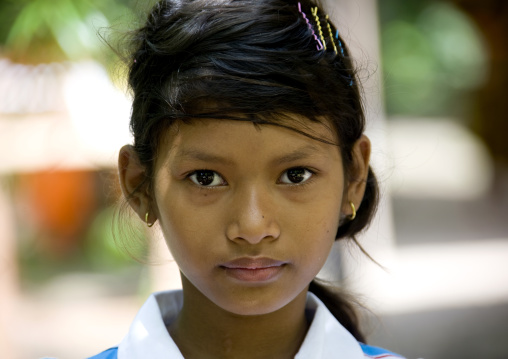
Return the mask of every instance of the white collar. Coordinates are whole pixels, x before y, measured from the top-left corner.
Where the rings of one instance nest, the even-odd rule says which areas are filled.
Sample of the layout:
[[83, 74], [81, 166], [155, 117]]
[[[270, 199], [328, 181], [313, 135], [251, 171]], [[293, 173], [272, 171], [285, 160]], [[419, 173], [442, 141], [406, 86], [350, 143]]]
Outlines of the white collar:
[[[171, 323], [176, 317], [181, 309], [183, 302], [182, 290], [155, 293], [151, 295], [139, 311], [132, 324], [127, 335], [120, 344], [118, 350], [118, 359], [184, 359], [178, 348], [167, 331], [166, 324]], [[307, 297], [306, 310], [314, 313], [311, 325], [295, 359], [329, 359], [340, 354], [340, 358], [355, 359], [363, 359], [364, 357], [361, 347], [354, 337], [337, 321], [322, 302], [313, 293], [308, 293]]]

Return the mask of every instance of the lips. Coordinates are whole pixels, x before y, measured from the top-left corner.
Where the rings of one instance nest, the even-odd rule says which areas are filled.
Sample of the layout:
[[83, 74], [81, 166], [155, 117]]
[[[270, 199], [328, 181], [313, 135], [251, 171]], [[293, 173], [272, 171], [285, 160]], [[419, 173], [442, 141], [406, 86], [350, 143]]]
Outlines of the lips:
[[225, 270], [226, 274], [234, 279], [244, 282], [264, 282], [269, 281], [277, 277], [281, 273], [287, 262], [277, 260], [269, 258], [255, 258], [243, 257], [245, 258], [240, 258], [221, 264], [220, 267]]

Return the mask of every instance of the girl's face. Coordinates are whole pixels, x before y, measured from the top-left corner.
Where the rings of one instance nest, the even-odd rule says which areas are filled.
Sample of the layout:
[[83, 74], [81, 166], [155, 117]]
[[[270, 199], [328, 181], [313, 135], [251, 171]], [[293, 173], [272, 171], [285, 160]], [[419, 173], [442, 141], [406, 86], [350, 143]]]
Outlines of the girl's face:
[[[210, 120], [175, 125], [161, 145], [155, 171], [152, 206], [173, 256], [186, 280], [207, 298], [226, 311], [243, 315], [265, 314], [280, 309], [306, 290], [308, 285], [321, 269], [331, 249], [339, 223], [343, 203], [344, 183], [344, 171], [338, 147], [320, 142], [290, 130], [272, 125], [254, 126], [251, 122]], [[331, 141], [337, 141], [329, 130], [322, 125], [308, 122], [309, 128], [321, 137]]]

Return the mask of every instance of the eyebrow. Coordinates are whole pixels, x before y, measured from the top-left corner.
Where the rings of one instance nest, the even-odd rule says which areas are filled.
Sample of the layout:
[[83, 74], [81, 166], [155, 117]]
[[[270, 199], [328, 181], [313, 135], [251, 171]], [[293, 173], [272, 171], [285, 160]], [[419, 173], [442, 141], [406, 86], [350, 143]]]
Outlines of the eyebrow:
[[[192, 148], [186, 148], [188, 149], [183, 149], [176, 154], [177, 159], [188, 159], [211, 163], [222, 163], [228, 165], [233, 165], [234, 161], [229, 158]], [[311, 157], [320, 152], [318, 148], [312, 145], [307, 145], [291, 152], [275, 158], [271, 162], [272, 165], [282, 165]]]
[[204, 162], [221, 163], [229, 165], [233, 164], [232, 160], [225, 157], [214, 154], [208, 152], [204, 152], [198, 149], [188, 148], [189, 149], [184, 149], [178, 152], [175, 156], [179, 159], [189, 159], [196, 160]]
[[319, 152], [318, 148], [312, 145], [307, 145], [297, 149], [291, 152], [276, 158], [273, 162], [274, 165], [280, 165], [293, 162], [311, 157]]

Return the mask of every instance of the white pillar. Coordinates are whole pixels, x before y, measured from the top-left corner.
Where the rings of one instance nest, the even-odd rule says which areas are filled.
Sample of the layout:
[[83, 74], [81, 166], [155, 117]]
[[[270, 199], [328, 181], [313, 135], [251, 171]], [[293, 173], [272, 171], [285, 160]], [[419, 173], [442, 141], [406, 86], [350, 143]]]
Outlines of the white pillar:
[[16, 358], [12, 342], [13, 331], [8, 328], [12, 328], [13, 324], [16, 319], [15, 315], [16, 311], [17, 298], [19, 294], [18, 271], [16, 252], [15, 219], [8, 193], [5, 189], [4, 183], [0, 180], [0, 348], [1, 356], [7, 358]]

